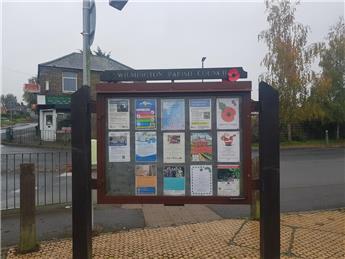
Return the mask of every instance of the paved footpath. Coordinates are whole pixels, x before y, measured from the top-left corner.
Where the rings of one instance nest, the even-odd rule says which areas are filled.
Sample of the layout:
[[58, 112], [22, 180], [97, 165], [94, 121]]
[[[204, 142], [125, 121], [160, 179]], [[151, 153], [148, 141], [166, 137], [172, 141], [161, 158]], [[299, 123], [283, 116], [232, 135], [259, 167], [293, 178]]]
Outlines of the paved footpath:
[[[114, 233], [101, 234], [93, 238], [93, 258], [259, 258], [259, 222], [243, 219], [222, 219], [201, 223], [189, 224], [173, 227], [167, 227], [136, 229]], [[345, 258], [345, 209], [337, 210], [281, 214], [281, 258]], [[64, 240], [42, 242], [38, 252], [22, 255], [17, 255], [14, 247], [8, 251], [7, 258], [71, 258], [71, 239], [63, 239]]]

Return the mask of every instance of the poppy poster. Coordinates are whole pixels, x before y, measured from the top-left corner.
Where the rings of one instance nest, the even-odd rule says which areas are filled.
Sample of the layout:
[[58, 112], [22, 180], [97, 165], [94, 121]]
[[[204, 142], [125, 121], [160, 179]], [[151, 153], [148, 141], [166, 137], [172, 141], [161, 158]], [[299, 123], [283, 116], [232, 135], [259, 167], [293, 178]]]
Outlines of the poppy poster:
[[220, 129], [239, 129], [239, 98], [218, 98], [217, 101], [217, 128]]
[[217, 157], [218, 162], [239, 162], [240, 160], [240, 132], [238, 131], [221, 131], [217, 132], [217, 153], [218, 159]]

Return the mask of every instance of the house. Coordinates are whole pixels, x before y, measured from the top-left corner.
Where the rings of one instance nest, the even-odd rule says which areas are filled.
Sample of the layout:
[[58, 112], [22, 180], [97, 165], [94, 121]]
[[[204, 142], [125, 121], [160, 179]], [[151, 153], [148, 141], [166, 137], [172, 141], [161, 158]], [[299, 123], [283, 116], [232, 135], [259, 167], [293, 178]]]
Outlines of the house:
[[[40, 87], [40, 92], [37, 96], [37, 110], [39, 117], [39, 127], [41, 134], [41, 139], [47, 141], [54, 141], [59, 138], [59, 134], [69, 133], [71, 129], [70, 112], [71, 94], [82, 86], [82, 79], [83, 57], [82, 53], [73, 53], [38, 65], [38, 73], [37, 80]], [[127, 70], [131, 68], [108, 57], [92, 55], [90, 58], [91, 74], [90, 76], [91, 80], [91, 98], [95, 100], [95, 85], [100, 82], [100, 74], [106, 70]]]

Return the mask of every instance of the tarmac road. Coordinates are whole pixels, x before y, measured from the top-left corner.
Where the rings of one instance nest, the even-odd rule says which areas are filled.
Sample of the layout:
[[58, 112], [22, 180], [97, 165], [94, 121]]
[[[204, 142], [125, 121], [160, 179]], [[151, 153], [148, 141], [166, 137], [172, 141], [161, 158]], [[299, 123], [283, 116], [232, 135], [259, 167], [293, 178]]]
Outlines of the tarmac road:
[[[280, 151], [280, 188], [281, 211], [293, 211], [323, 209], [345, 207], [345, 148], [315, 148], [309, 149], [284, 149]], [[209, 205], [215, 212], [225, 218], [230, 218], [236, 216], [243, 216], [248, 215], [249, 211], [248, 206], [233, 206]], [[257, 156], [257, 151], [252, 155]], [[237, 207], [235, 211], [232, 207]]]
[[[344, 170], [345, 166], [344, 158], [345, 152], [345, 148], [331, 148], [327, 149], [295, 149], [281, 150], [280, 176], [281, 182], [281, 211], [295, 211], [345, 207], [345, 174]], [[141, 210], [132, 210], [115, 206], [107, 206], [95, 210], [95, 222], [101, 224], [108, 230], [119, 230], [123, 228], [142, 227], [145, 225], [142, 212]], [[64, 209], [47, 212], [40, 212], [38, 216], [38, 233], [39, 239], [44, 239], [56, 237], [61, 237], [70, 235], [71, 225], [71, 209]], [[2, 224], [1, 228], [2, 238], [2, 246], [12, 245], [18, 242], [19, 220], [18, 215], [2, 216]], [[249, 215], [249, 205], [208, 205], [209, 208], [220, 216], [224, 218], [244, 217]], [[257, 152], [253, 151], [253, 156], [257, 156]]]

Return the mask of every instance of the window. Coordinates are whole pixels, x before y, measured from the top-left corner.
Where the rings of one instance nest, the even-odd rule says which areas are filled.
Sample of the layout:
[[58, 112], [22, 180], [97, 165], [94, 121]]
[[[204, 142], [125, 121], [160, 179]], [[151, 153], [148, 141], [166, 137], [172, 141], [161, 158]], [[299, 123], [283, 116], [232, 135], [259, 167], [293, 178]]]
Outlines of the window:
[[77, 74], [72, 72], [63, 72], [62, 75], [62, 82], [63, 92], [75, 92], [77, 89]]
[[70, 113], [57, 113], [57, 130], [63, 130], [63, 128], [66, 128], [71, 127], [71, 118]]

